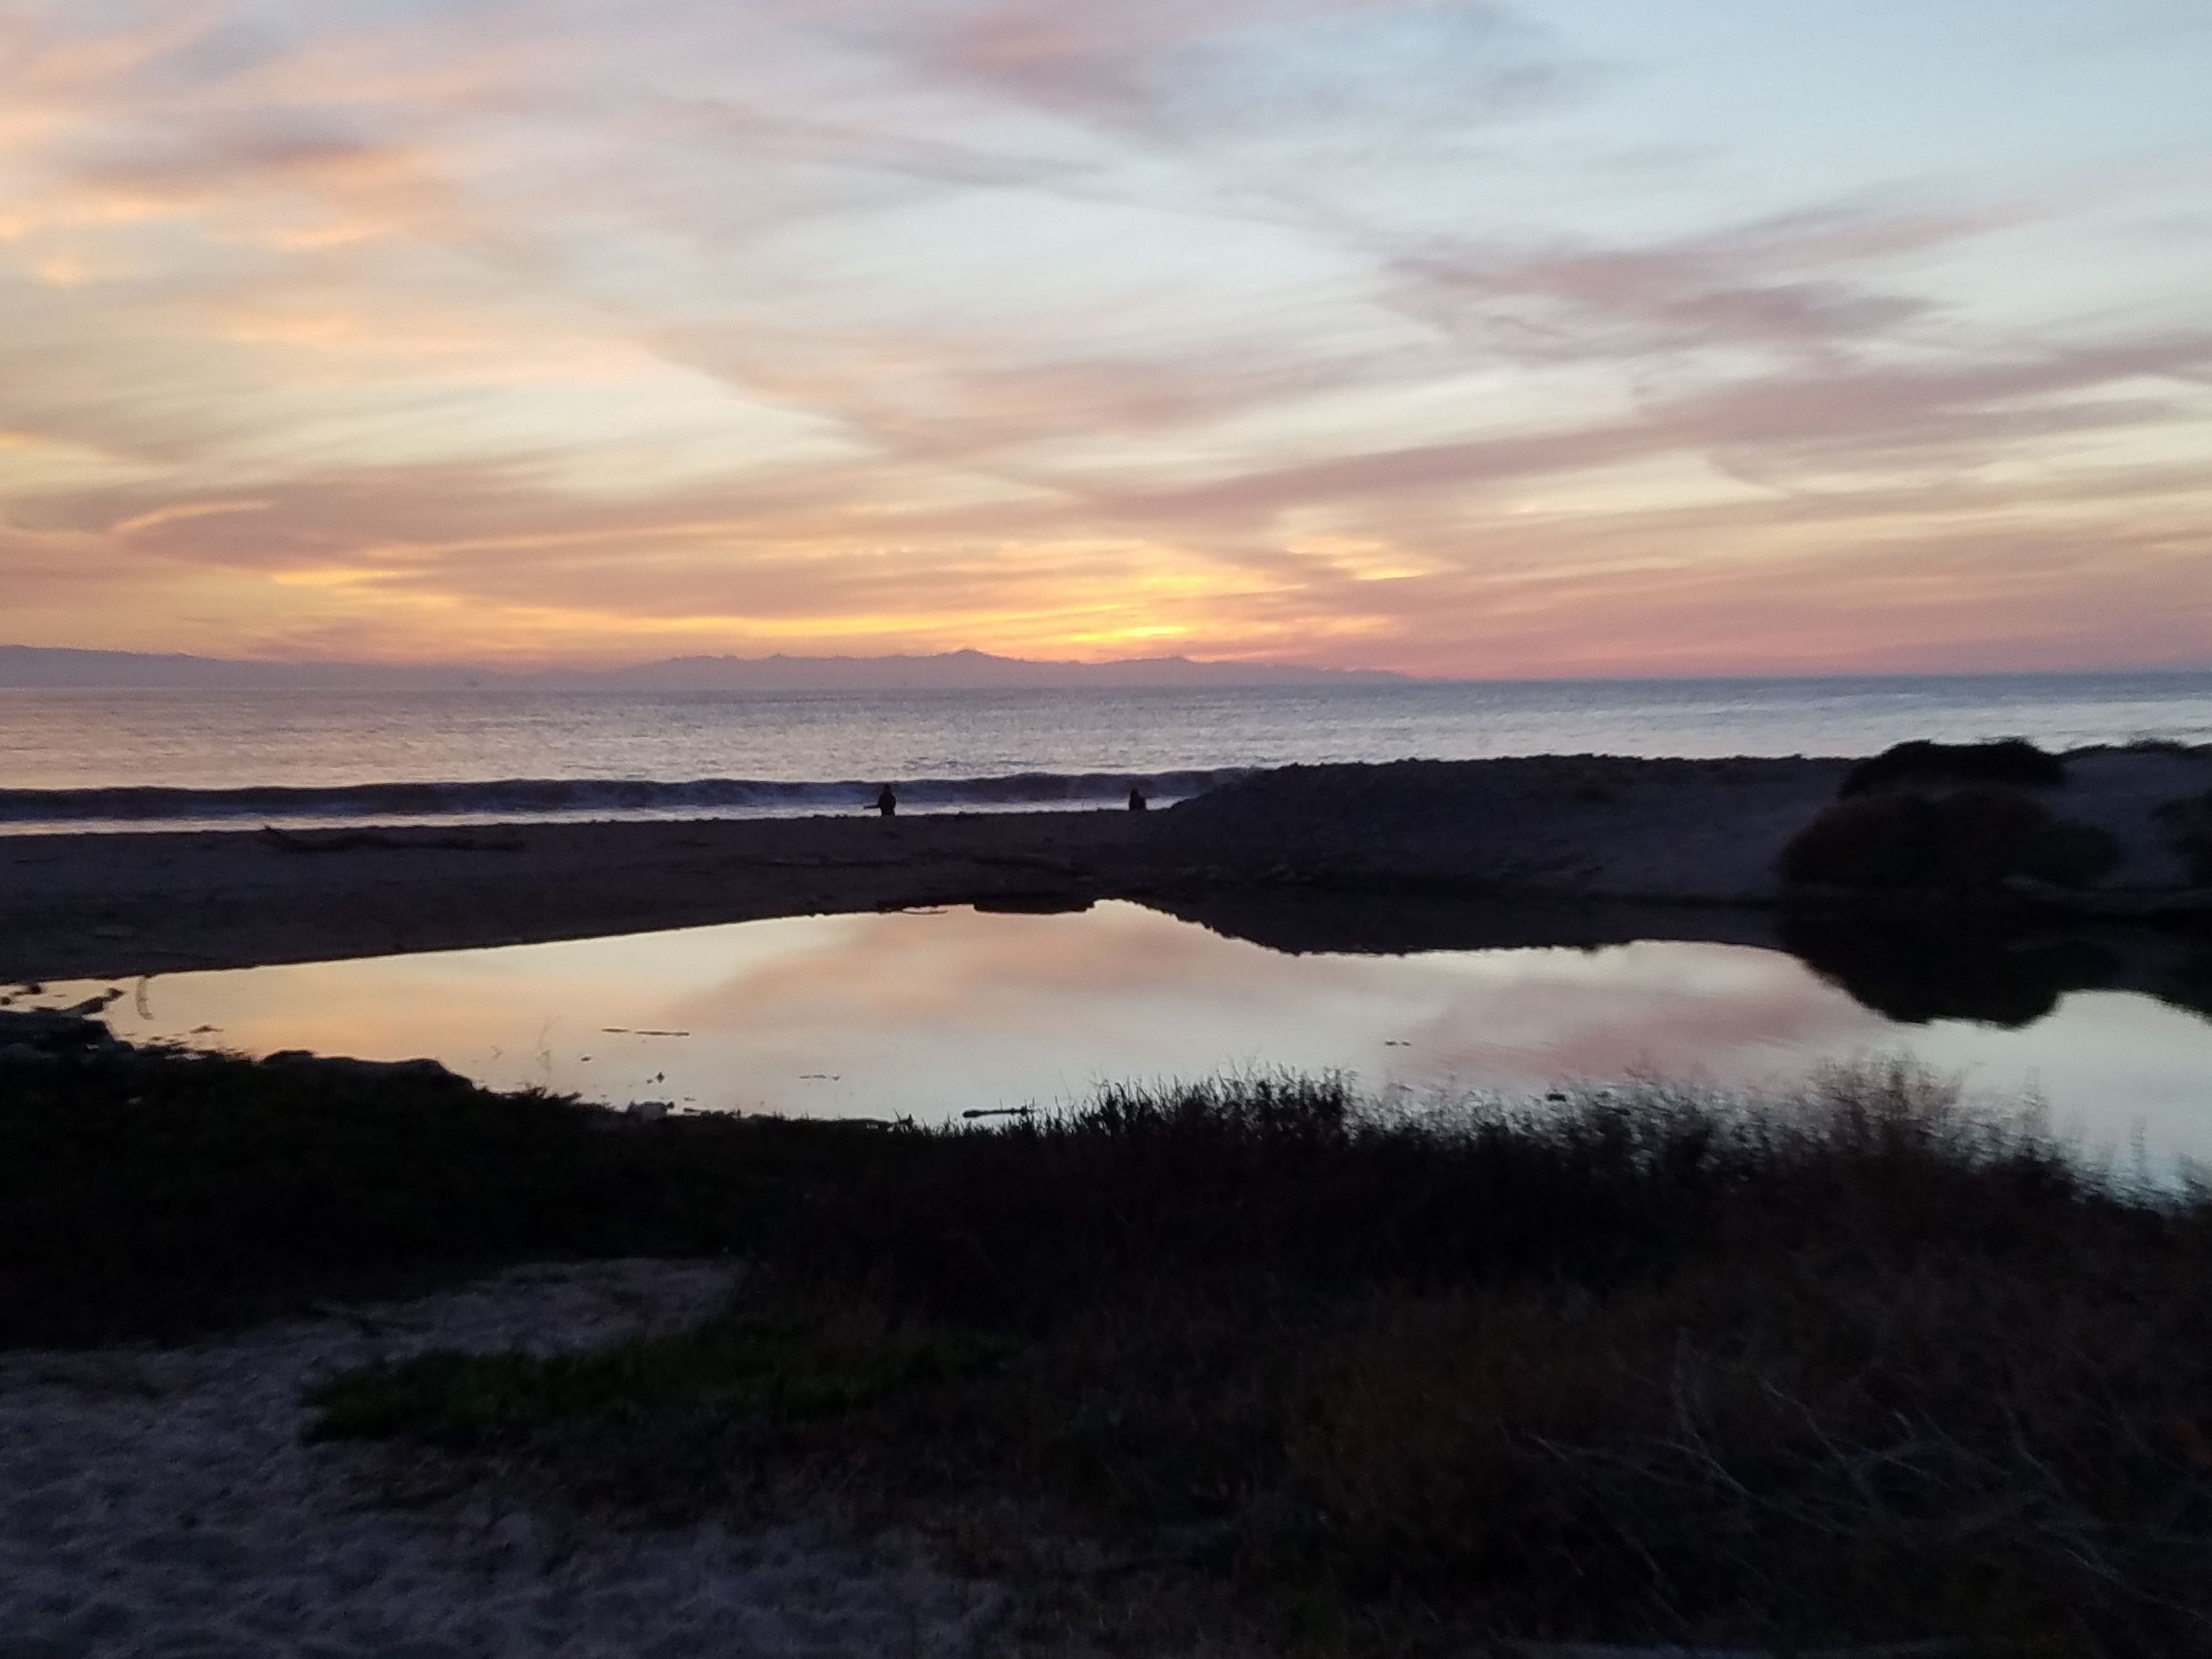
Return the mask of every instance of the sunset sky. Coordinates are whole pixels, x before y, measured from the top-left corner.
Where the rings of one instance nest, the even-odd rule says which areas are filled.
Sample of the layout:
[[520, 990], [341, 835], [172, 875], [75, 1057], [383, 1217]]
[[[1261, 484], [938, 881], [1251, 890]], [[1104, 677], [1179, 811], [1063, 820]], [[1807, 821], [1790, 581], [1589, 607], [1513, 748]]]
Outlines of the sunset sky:
[[2212, 8], [2201, 0], [0, 0], [0, 642], [256, 656], [603, 662], [694, 653], [989, 651], [1087, 659], [1176, 653], [1475, 676], [2029, 668], [2212, 663]]

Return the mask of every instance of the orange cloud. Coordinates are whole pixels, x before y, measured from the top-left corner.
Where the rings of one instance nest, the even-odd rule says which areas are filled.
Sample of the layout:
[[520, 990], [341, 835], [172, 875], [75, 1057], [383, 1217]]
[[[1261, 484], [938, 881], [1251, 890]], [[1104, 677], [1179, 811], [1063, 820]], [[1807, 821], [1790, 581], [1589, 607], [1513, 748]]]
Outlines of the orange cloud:
[[629, 8], [419, 5], [402, 21], [198, 0], [118, 22], [41, 0], [9, 15], [10, 99], [0, 119], [0, 554], [11, 636], [27, 642], [208, 651], [607, 660], [683, 650], [984, 649], [1091, 658], [1160, 649], [1480, 674], [2081, 665], [2203, 659], [2212, 616], [2212, 344], [2197, 307], [2212, 259], [2186, 226], [2109, 258], [2114, 204], [2166, 202], [2155, 170], [1922, 187], [1813, 179], [1756, 204], [1691, 153], [1628, 158], [1595, 55], [1505, 6], [1291, 0], [1073, 12], [1039, 0], [734, 8], [674, 0]]

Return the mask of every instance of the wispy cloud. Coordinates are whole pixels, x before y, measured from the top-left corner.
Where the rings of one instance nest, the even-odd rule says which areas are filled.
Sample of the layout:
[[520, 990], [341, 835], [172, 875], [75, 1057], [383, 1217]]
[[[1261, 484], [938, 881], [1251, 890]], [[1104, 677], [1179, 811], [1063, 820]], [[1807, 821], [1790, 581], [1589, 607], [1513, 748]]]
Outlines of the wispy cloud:
[[980, 4], [913, 7], [889, 21], [886, 34], [919, 71], [971, 84], [1062, 119], [1088, 120], [1152, 140], [1294, 139], [1315, 148], [1468, 126], [1562, 95], [1577, 82], [1583, 67], [1519, 12], [1482, 0], [1407, 5], [1379, 0], [1233, 0], [1202, 9], [1147, 0], [1108, 8], [1071, 8], [1046, 0], [985, 0]]
[[[1758, 120], [1732, 131], [1653, 100], [1714, 66], [1620, 20], [1609, 33], [1486, 0], [1258, 0], [1076, 9], [1049, 0], [841, 0], [837, 4], [417, 0], [319, 10], [234, 0], [98, 9], [17, 0], [0, 28], [0, 559], [14, 634], [59, 644], [607, 657], [685, 648], [1188, 649], [1472, 672], [2174, 660], [2211, 634], [2212, 343], [2200, 316], [2212, 228], [2190, 213], [2174, 136], [2212, 121], [2151, 97], [2068, 106], [2073, 152], [1943, 164], [1937, 107], [1796, 113], [1787, 88], [1817, 64], [1747, 57]], [[2120, 33], [2034, 70], [2047, 102], [2078, 79], [2212, 52], [2203, 32]], [[1927, 163], [1900, 171], [1893, 125], [1911, 118]]]
[[1808, 210], [1637, 246], [1557, 241], [1537, 246], [1459, 242], [1401, 253], [1389, 262], [1406, 286], [1401, 301], [1410, 312], [1474, 344], [1510, 356], [1540, 360], [1571, 357], [1620, 358], [1738, 347], [1802, 352], [1894, 337], [1939, 312], [1936, 301], [1873, 277], [1879, 267], [2008, 228], [2024, 216], [1875, 210], [1848, 205]]

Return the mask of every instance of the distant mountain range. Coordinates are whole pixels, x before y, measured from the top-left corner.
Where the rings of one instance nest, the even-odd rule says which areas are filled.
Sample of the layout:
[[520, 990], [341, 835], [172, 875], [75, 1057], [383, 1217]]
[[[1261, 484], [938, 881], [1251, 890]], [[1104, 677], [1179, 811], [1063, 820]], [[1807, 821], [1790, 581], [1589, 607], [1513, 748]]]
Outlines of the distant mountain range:
[[942, 654], [868, 657], [802, 657], [781, 654], [756, 659], [724, 656], [686, 656], [595, 675], [570, 677], [577, 682], [653, 689], [827, 690], [1012, 689], [1048, 687], [1206, 687], [1401, 681], [1407, 677], [1380, 671], [1338, 671], [1285, 665], [1204, 661], [1171, 656], [1095, 663], [1026, 660], [963, 649]]
[[0, 645], [0, 687], [64, 689], [448, 689], [465, 687], [568, 690], [781, 691], [1179, 687], [1192, 688], [1403, 682], [1407, 677], [1383, 671], [1341, 671], [1271, 664], [1195, 661], [1178, 655], [1100, 663], [1025, 660], [968, 650], [938, 654], [865, 657], [689, 656], [606, 670], [515, 671], [459, 665], [401, 665], [343, 662], [278, 662]]

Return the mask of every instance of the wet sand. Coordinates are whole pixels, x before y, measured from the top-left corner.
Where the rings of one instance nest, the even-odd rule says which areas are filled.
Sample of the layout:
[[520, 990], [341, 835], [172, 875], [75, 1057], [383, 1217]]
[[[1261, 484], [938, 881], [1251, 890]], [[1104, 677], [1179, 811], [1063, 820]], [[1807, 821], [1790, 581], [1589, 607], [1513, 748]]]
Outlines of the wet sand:
[[374, 845], [349, 844], [343, 831], [301, 837], [280, 845], [258, 832], [41, 836], [0, 839], [0, 980], [102, 977], [553, 940], [789, 915], [1002, 899], [1010, 902], [1143, 865], [1150, 815], [1041, 814], [936, 818], [606, 823], [378, 831]]
[[[552, 940], [791, 915], [951, 904], [1050, 908], [1127, 896], [1181, 910], [1295, 891], [1619, 907], [1771, 908], [1780, 897], [1774, 861], [1787, 839], [1831, 802], [1848, 763], [1831, 760], [1651, 761], [1550, 757], [1540, 759], [1289, 769], [1255, 776], [1169, 810], [768, 820], [532, 824], [276, 835], [263, 831], [48, 835], [0, 838], [0, 981], [104, 977]], [[2129, 854], [2111, 883], [2121, 895], [2172, 891], [2188, 880], [2179, 860], [2160, 851], [2149, 813], [2154, 804], [2212, 786], [2212, 756], [2107, 754], [2075, 762], [2075, 781], [2045, 796], [2055, 811], [2111, 825]]]

